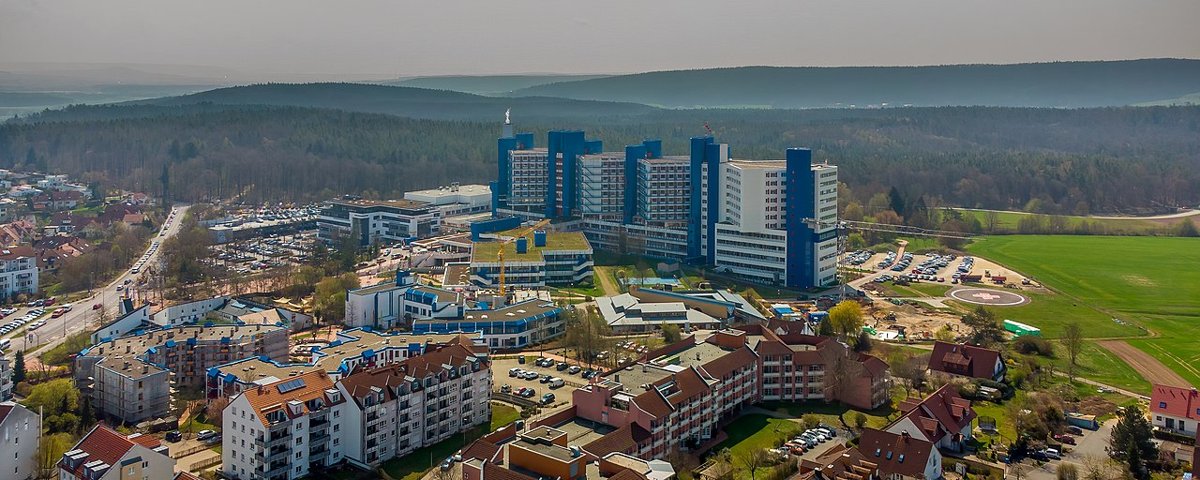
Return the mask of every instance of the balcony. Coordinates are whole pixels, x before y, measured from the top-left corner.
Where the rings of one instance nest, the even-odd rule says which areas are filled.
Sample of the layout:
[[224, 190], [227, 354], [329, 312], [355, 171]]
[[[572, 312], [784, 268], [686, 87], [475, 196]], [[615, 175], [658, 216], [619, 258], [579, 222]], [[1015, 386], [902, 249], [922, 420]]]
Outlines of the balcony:
[[286, 479], [289, 467], [288, 463], [285, 463], [280, 466], [273, 467], [264, 474], [269, 479], [274, 479], [277, 477]]
[[271, 455], [267, 457], [267, 462], [274, 464], [275, 462], [282, 461], [286, 463], [289, 457], [290, 451], [286, 449], [284, 449], [276, 453], [272, 453]]

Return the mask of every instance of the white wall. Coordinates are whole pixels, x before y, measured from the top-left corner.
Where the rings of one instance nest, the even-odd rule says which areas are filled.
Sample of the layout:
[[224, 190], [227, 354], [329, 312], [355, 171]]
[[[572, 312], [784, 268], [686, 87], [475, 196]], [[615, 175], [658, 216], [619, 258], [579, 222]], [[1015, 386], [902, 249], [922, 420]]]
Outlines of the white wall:
[[146, 304], [123, 317], [93, 332], [91, 339], [92, 344], [100, 343], [102, 338], [117, 338], [127, 334], [150, 320], [149, 311], [149, 304]]
[[220, 296], [209, 299], [196, 301], [170, 306], [150, 316], [153, 323], [163, 326], [171, 325], [175, 326], [191, 322], [197, 322], [208, 313], [221, 307], [228, 301], [228, 297]]

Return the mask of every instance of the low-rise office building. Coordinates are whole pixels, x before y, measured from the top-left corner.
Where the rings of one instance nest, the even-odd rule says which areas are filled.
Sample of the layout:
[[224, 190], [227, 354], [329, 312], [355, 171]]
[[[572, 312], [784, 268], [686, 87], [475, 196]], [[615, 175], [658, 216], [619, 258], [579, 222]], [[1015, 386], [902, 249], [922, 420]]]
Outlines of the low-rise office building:
[[549, 301], [538, 298], [534, 298], [495, 309], [477, 308], [466, 310], [459, 318], [426, 318], [413, 321], [412, 327], [414, 335], [465, 333], [478, 334], [488, 347], [495, 349], [518, 348], [543, 343], [565, 334], [565, 324], [562, 315], [562, 308]]
[[726, 290], [680, 291], [668, 291], [630, 286], [628, 293], [607, 297], [595, 298], [598, 311], [615, 334], [641, 333], [658, 330], [663, 324], [674, 324], [685, 330], [698, 329], [720, 329], [735, 323], [766, 321], [765, 317], [740, 295]]
[[453, 183], [448, 186], [444, 186], [433, 189], [405, 192], [404, 200], [423, 202], [436, 206], [441, 212], [441, 217], [445, 219], [451, 217], [490, 212], [491, 208], [492, 192], [488, 186], [475, 184], [461, 185], [457, 183]]
[[361, 246], [379, 243], [390, 244], [403, 242], [416, 238], [424, 238], [440, 233], [440, 225], [443, 212], [435, 205], [423, 201], [402, 200], [382, 201], [341, 199], [328, 202], [322, 207], [317, 218], [318, 239], [326, 242], [333, 243], [351, 235], [355, 235], [354, 241]]
[[38, 413], [31, 411], [19, 404], [9, 401], [0, 402], [0, 458], [5, 459], [0, 469], [0, 478], [19, 480], [31, 480], [38, 474], [38, 452], [42, 429], [41, 419]]
[[345, 423], [347, 404], [331, 378], [322, 371], [313, 371], [243, 392], [231, 400], [222, 415], [222, 472], [229, 478], [244, 480], [289, 480], [308, 476], [311, 468], [330, 466], [344, 459], [344, 441], [359, 434]]
[[418, 283], [415, 274], [401, 270], [396, 273], [395, 281], [360, 288], [348, 291], [345, 304], [345, 325], [349, 327], [371, 327], [377, 329], [388, 329], [410, 326], [415, 319], [446, 318], [462, 318], [466, 299], [463, 293], [432, 287]]
[[497, 240], [474, 242], [470, 264], [472, 282], [485, 288], [498, 288], [501, 269], [500, 257], [502, 252], [506, 287], [536, 288], [557, 285], [568, 285], [591, 281], [593, 274], [593, 249], [581, 232], [550, 232], [538, 231], [533, 234], [533, 238], [519, 237], [512, 241], [502, 232]]

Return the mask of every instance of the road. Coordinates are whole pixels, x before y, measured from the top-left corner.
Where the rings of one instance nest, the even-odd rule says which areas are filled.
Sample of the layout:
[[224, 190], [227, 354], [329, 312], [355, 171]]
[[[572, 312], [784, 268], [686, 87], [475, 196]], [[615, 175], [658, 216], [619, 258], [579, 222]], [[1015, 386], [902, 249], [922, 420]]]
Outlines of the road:
[[[41, 344], [32, 354], [36, 356], [57, 345], [66, 337], [77, 332], [98, 327], [99, 310], [93, 310], [91, 306], [100, 303], [110, 320], [117, 318], [119, 307], [119, 301], [123, 293], [116, 291], [117, 286], [123, 285], [127, 278], [134, 284], [139, 275], [126, 270], [109, 284], [104, 286], [86, 298], [75, 301], [72, 310], [58, 318], [44, 318], [48, 323], [36, 331], [27, 333], [23, 338], [13, 338], [11, 351], [21, 350]], [[159, 260], [161, 253], [161, 248], [154, 248], [168, 238], [178, 233], [182, 218], [189, 206], [182, 205], [173, 207], [172, 212], [158, 233], [151, 240], [151, 246], [146, 250], [151, 254], [143, 264], [143, 270]]]
[[[1170, 214], [1146, 216], [1111, 216], [1091, 215], [1083, 217], [1089, 219], [1112, 220], [1168, 220], [1188, 217], [1196, 215], [1200, 215], [1200, 210], [1192, 209]], [[956, 208], [956, 210], [986, 212], [993, 212], [1009, 214], [1026, 215], [1036, 215], [1034, 213], [1018, 211], [966, 208]]]

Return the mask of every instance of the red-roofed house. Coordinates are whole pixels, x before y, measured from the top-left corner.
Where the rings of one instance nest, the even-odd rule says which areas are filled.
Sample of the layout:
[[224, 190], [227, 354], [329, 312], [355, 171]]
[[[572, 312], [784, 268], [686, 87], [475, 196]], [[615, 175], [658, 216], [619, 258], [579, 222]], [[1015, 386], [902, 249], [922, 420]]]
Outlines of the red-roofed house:
[[865, 429], [859, 440], [858, 452], [866, 461], [876, 465], [883, 478], [892, 479], [902, 478], [907, 479], [938, 480], [942, 478], [942, 456], [938, 449], [931, 443], [916, 437], [906, 432], [894, 433], [872, 429]]
[[954, 385], [946, 385], [919, 402], [907, 401], [901, 403], [900, 410], [905, 414], [888, 426], [885, 431], [897, 434], [908, 433], [914, 437], [926, 440], [939, 448], [959, 452], [972, 437], [972, 423], [976, 416], [970, 401], [959, 396]]
[[163, 445], [154, 437], [137, 434], [126, 436], [100, 423], [87, 434], [70, 450], [65, 453], [59, 463], [60, 479], [99, 480], [118, 480], [132, 478], [166, 479], [174, 477], [175, 460], [168, 455], [167, 447]]
[[938, 371], [953, 375], [992, 380], [999, 382], [1003, 381], [1007, 370], [1000, 351], [964, 344], [958, 344], [936, 341], [929, 362], [929, 370]]
[[1197, 426], [1200, 421], [1200, 392], [1195, 388], [1170, 386], [1155, 384], [1152, 389], [1152, 393], [1150, 401], [1150, 410], [1152, 417], [1152, 424], [1156, 427], [1178, 434], [1190, 436], [1196, 436], [1198, 432]]

